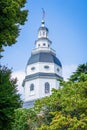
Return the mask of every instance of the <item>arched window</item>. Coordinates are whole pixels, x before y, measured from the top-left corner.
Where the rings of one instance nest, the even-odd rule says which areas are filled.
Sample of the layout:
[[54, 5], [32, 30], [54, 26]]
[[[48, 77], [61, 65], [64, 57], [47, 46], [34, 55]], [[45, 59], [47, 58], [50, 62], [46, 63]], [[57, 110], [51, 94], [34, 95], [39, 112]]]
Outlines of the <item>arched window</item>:
[[34, 84], [31, 84], [30, 87], [30, 91], [34, 91]]
[[45, 93], [49, 93], [50, 91], [50, 86], [48, 82], [46, 82], [45, 85]]
[[40, 44], [38, 44], [38, 47], [40, 47]]
[[45, 32], [43, 32], [43, 37], [45, 34]]

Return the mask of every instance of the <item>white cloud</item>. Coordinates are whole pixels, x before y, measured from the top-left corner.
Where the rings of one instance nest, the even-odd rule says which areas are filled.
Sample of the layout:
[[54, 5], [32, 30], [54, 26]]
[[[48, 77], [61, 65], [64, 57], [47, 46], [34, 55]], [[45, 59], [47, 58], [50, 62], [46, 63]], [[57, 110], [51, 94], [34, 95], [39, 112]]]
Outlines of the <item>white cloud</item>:
[[21, 71], [16, 71], [12, 73], [12, 78], [17, 78], [18, 82], [17, 80], [18, 90], [21, 95], [22, 93], [22, 97], [23, 97], [23, 93], [24, 93], [22, 85], [22, 83], [25, 77], [25, 72]]
[[64, 80], [67, 80], [70, 76], [72, 73], [76, 71], [77, 65], [64, 65], [63, 67], [63, 71], [62, 69]]

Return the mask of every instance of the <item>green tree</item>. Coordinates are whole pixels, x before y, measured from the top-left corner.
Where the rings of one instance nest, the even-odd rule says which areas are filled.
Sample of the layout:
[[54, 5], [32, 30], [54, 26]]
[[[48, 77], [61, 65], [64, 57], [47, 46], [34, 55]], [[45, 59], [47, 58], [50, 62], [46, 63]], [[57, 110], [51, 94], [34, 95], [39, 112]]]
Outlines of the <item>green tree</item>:
[[87, 116], [81, 115], [80, 119], [77, 119], [77, 117], [71, 117], [68, 115], [69, 116], [65, 115], [64, 115], [60, 113], [56, 112], [54, 118], [53, 118], [51, 123], [49, 124], [51, 125], [46, 126], [48, 125], [42, 125], [41, 128], [37, 128], [36, 130], [86, 130], [87, 128]]
[[0, 52], [3, 51], [3, 47], [6, 46], [10, 46], [15, 43], [16, 43], [16, 38], [18, 37], [20, 30], [20, 25], [23, 25], [25, 23], [28, 11], [27, 10], [23, 10], [24, 5], [25, 7], [26, 0], [0, 0]]
[[29, 109], [25, 109], [21, 108], [23, 109], [16, 109], [15, 111], [14, 118], [15, 116], [12, 128], [12, 130], [34, 130], [38, 127], [41, 126], [42, 122], [42, 117], [39, 117], [41, 116], [37, 114], [37, 113], [33, 108]]
[[5, 67], [0, 67], [0, 129], [3, 130], [11, 130], [11, 124], [13, 120], [14, 109], [16, 109], [20, 107], [21, 107], [22, 103], [20, 99], [20, 96], [17, 92], [17, 83], [16, 85], [17, 79], [12, 79], [11, 76], [12, 71], [6, 67], [4, 66]]
[[[77, 82], [73, 81], [61, 81], [60, 83], [61, 85], [59, 89], [58, 90], [54, 89], [52, 91], [52, 95], [51, 95], [48, 97], [43, 98], [36, 101], [33, 108], [31, 109], [35, 114], [34, 116], [27, 113], [27, 114], [24, 115], [27, 116], [28, 114], [27, 120], [25, 121], [22, 114], [20, 114], [20, 119], [22, 119], [23, 124], [25, 122], [26, 122], [28, 126], [30, 126], [26, 128], [22, 130], [25, 130], [87, 130], [87, 75], [86, 73], [82, 73], [79, 75], [79, 79]], [[16, 115], [16, 117], [15, 129], [12, 130], [21, 130], [17, 128], [21, 125], [19, 123], [17, 127], [17, 123], [20, 122], [22, 120], [16, 120], [19, 119]], [[28, 124], [28, 121], [32, 123]], [[27, 111], [30, 113], [32, 112]], [[18, 115], [17, 113], [15, 114]], [[33, 124], [35, 125], [32, 125]]]
[[87, 63], [83, 64], [82, 64], [78, 66], [76, 71], [74, 72], [73, 73], [70, 77], [69, 80], [74, 82], [78, 82], [80, 77], [82, 73], [87, 74]]
[[[50, 119], [46, 117], [48, 116], [44, 114], [44, 118], [48, 119], [49, 124], [42, 125], [45, 123], [42, 124], [41, 128], [36, 129], [39, 130], [86, 130], [87, 128], [87, 96], [87, 74], [84, 74], [85, 81], [82, 80], [78, 82], [73, 82], [67, 81], [69, 82], [63, 82], [61, 83], [63, 87], [61, 89], [53, 91], [53, 94], [49, 97], [48, 98], [46, 102], [46, 98], [41, 100], [40, 103], [40, 105], [38, 101], [37, 100], [36, 104], [35, 104], [37, 108], [35, 109], [40, 108], [37, 110], [39, 110], [43, 109], [44, 105], [48, 110], [48, 115], [52, 115], [51, 118], [51, 120], [49, 120]], [[81, 77], [83, 77], [82, 75]], [[60, 110], [59, 108], [60, 106]]]

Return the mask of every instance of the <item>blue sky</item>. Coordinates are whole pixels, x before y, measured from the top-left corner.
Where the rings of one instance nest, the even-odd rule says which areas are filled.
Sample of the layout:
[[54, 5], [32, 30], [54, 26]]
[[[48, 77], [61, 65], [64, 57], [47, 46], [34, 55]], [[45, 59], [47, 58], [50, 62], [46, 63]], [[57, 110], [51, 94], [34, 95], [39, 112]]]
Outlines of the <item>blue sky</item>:
[[[42, 15], [42, 8], [44, 8], [45, 12], [45, 25], [48, 27], [49, 31], [49, 38], [52, 42], [52, 48], [57, 51], [56, 52], [57, 57], [59, 58], [65, 68], [64, 69], [65, 72], [68, 71], [68, 72], [73, 71], [73, 67], [87, 62], [87, 0], [28, 0], [30, 1], [27, 0], [26, 7], [29, 11], [29, 14], [26, 22], [24, 26], [21, 27], [21, 30], [20, 35], [17, 39], [17, 43], [10, 47], [6, 47], [5, 50], [5, 52], [3, 54], [4, 57], [1, 59], [1, 63], [8, 66], [9, 68], [13, 68], [13, 70], [14, 72], [21, 71], [19, 72], [23, 71], [24, 72], [28, 60], [31, 54], [31, 50], [35, 47], [34, 44], [34, 43], [37, 38], [37, 33], [38, 29], [41, 25]], [[71, 71], [70, 68], [69, 68], [71, 65]]]

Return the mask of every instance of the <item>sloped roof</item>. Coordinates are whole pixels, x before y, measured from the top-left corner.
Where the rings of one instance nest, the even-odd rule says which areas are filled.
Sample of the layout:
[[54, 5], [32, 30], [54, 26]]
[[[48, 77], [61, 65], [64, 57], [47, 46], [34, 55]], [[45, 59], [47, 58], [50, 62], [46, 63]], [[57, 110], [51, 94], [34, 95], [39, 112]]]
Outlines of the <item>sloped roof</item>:
[[27, 65], [28, 65], [39, 62], [43, 62], [54, 63], [61, 67], [62, 67], [62, 65], [59, 59], [54, 55], [50, 52], [51, 53], [44, 52], [40, 52], [36, 54], [32, 54], [28, 61]]

